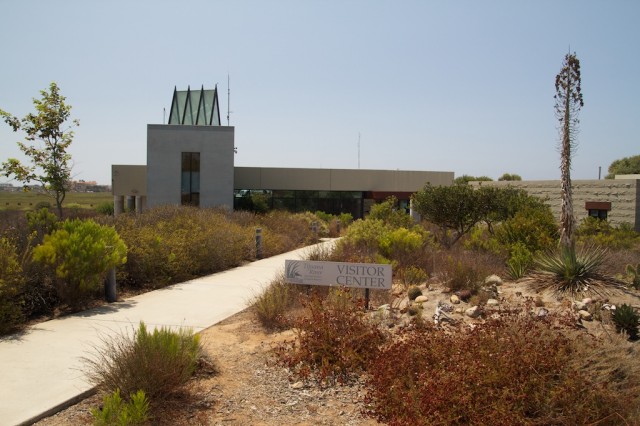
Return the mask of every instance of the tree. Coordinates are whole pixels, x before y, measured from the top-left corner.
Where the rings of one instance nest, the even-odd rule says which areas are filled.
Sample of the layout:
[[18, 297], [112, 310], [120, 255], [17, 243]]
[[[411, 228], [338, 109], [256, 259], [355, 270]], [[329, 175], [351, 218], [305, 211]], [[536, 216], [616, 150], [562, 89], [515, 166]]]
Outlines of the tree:
[[[0, 115], [9, 126], [16, 132], [20, 130], [26, 133], [26, 143], [18, 142], [19, 149], [30, 159], [31, 165], [26, 165], [14, 158], [10, 158], [0, 166], [0, 172], [6, 177], [12, 177], [21, 182], [25, 185], [25, 190], [30, 189], [27, 185], [33, 182], [39, 183], [55, 200], [59, 218], [63, 215], [62, 204], [69, 189], [71, 173], [70, 155], [66, 152], [72, 141], [74, 132], [69, 129], [80, 124], [77, 120], [72, 120], [72, 126], [64, 126], [70, 118], [71, 106], [67, 105], [56, 83], [52, 82], [49, 87], [49, 91], [45, 90], [40, 91], [42, 99], [32, 99], [37, 113], [31, 113], [20, 119], [0, 109]], [[41, 143], [40, 147], [33, 145], [37, 142]]]
[[566, 248], [574, 248], [573, 232], [575, 227], [575, 220], [573, 214], [571, 179], [570, 175], [571, 163], [571, 157], [577, 146], [576, 138], [579, 124], [578, 113], [584, 104], [581, 89], [581, 82], [580, 63], [575, 53], [566, 55], [560, 73], [556, 76], [555, 83], [556, 94], [555, 111], [559, 122], [561, 161], [561, 188], [562, 192], [561, 211], [561, 230], [560, 245]]
[[505, 173], [500, 177], [499, 176], [498, 181], [522, 181], [522, 177], [516, 174]]
[[640, 174], [640, 155], [634, 155], [636, 156], [627, 157], [613, 161], [608, 169], [609, 174], [604, 178], [609, 179], [614, 179], [615, 175], [628, 174]]
[[464, 174], [464, 175], [458, 177], [454, 179], [454, 183], [457, 184], [467, 184], [468, 182], [475, 181], [490, 181], [494, 180], [487, 176], [481, 176], [477, 177], [469, 175]]

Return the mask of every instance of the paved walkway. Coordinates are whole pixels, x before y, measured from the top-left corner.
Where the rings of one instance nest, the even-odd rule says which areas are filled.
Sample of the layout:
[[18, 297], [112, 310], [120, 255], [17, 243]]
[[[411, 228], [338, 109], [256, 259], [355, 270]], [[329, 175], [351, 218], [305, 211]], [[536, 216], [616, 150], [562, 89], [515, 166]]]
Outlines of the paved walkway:
[[[55, 412], [81, 399], [92, 391], [81, 370], [83, 366], [81, 358], [90, 354], [92, 347], [100, 343], [101, 337], [136, 328], [141, 320], [149, 326], [187, 326], [197, 332], [209, 327], [245, 309], [250, 299], [257, 294], [284, 268], [285, 259], [304, 259], [311, 249], [309, 247], [250, 263], [244, 266], [136, 296], [129, 299], [58, 319], [40, 323], [28, 329], [24, 333], [0, 339], [0, 425], [14, 425], [29, 424]], [[320, 245], [332, 245], [331, 240]]]

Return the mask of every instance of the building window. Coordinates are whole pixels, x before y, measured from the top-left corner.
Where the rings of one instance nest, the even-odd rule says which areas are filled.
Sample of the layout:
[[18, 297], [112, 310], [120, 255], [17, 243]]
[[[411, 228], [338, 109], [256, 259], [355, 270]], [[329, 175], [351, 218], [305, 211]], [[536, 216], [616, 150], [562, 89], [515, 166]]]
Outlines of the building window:
[[186, 205], [199, 206], [200, 184], [200, 152], [182, 152], [181, 179], [181, 204]]
[[611, 209], [611, 202], [603, 202], [587, 201], [585, 204], [585, 208], [588, 212], [588, 216], [603, 220], [607, 220], [608, 213]]

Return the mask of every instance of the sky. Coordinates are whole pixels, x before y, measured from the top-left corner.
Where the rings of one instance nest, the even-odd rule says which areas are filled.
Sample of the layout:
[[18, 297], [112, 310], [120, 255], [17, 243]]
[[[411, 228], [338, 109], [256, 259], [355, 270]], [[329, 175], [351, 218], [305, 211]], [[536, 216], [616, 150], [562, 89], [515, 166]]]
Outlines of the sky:
[[[174, 89], [218, 87], [223, 125], [230, 109], [230, 125], [235, 126], [236, 166], [452, 171], [457, 175], [489, 176], [496, 179], [505, 172], [519, 174], [524, 180], [559, 179], [559, 136], [554, 109], [555, 80], [566, 54], [574, 51], [581, 63], [584, 102], [572, 170], [572, 179], [597, 179], [615, 159], [639, 154], [640, 148], [640, 2], [636, 0], [483, 0], [334, 0], [178, 1], [0, 0], [0, 108], [20, 118], [34, 111], [32, 101], [55, 80], [79, 122], [71, 148], [74, 178], [111, 184], [111, 164], [146, 164], [146, 124], [163, 124], [165, 108], [167, 118]], [[25, 160], [15, 144], [24, 136], [0, 121], [0, 162], [12, 157]]]

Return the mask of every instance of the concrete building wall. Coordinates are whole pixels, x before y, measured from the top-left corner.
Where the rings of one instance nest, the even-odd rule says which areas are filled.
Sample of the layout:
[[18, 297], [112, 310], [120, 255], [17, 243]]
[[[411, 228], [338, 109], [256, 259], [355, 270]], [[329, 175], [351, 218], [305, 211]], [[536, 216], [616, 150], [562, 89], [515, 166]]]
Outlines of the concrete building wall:
[[147, 166], [143, 165], [112, 165], [112, 194], [115, 196], [143, 196], [147, 194], [147, 176], [146, 174]]
[[451, 185], [454, 177], [454, 172], [379, 170], [341, 169], [307, 169], [285, 168], [235, 167], [235, 189], [267, 189], [292, 190], [356, 191], [389, 191], [414, 192], [423, 188], [426, 183], [430, 183], [434, 185]]
[[[640, 180], [632, 179], [617, 179], [613, 180], [573, 180], [572, 184], [574, 211], [574, 215], [578, 223], [589, 214], [585, 207], [587, 202], [611, 202], [611, 208], [607, 216], [610, 223], [617, 225], [628, 223], [635, 227], [636, 231], [640, 231]], [[500, 187], [511, 186], [524, 189], [531, 195], [546, 199], [558, 221], [561, 210], [561, 189], [559, 180], [548, 181], [511, 181], [471, 182], [473, 186], [488, 185]]]
[[181, 204], [181, 152], [200, 152], [200, 207], [224, 206], [233, 207], [234, 153], [234, 128], [223, 126], [152, 125], [148, 125], [147, 132], [147, 203], [150, 207], [167, 204]]

